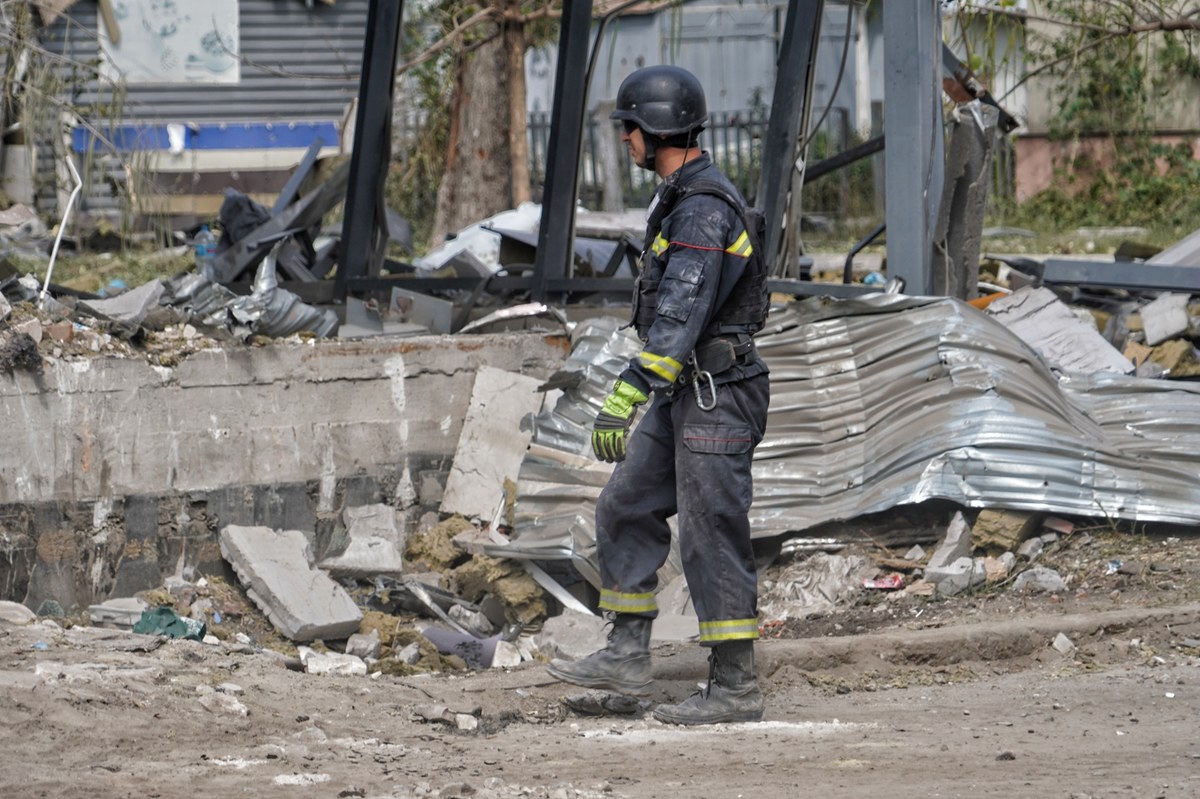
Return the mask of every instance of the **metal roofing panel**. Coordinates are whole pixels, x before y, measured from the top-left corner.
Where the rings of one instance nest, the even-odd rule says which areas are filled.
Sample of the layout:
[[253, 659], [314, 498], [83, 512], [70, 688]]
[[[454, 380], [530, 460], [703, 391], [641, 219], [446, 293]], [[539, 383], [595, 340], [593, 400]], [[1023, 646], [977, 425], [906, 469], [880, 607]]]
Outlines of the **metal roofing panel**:
[[[1110, 374], [1056, 376], [1030, 347], [992, 318], [959, 300], [876, 295], [852, 300], [813, 298], [775, 310], [756, 342], [771, 369], [771, 400], [766, 437], [755, 453], [752, 524], [756, 537], [780, 535], [905, 504], [944, 498], [968, 507], [1010, 508], [1086, 516], [1192, 524], [1200, 522], [1200, 390], [1191, 384]], [[606, 468], [589, 459], [590, 426], [610, 382], [640, 345], [612, 322], [591, 321], [576, 331], [577, 345], [567, 365], [586, 379], [535, 420], [533, 446], [522, 469], [515, 512], [516, 539], [506, 553], [519, 556], [524, 547], [586, 556], [594, 546], [594, 500]]]

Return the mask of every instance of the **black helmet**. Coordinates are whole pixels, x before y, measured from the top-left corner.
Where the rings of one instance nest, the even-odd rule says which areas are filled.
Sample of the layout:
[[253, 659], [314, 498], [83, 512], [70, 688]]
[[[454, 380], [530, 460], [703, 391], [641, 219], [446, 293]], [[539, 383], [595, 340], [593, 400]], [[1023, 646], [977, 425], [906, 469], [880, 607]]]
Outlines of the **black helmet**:
[[616, 109], [609, 116], [615, 120], [628, 120], [637, 124], [643, 131], [663, 138], [696, 132], [702, 129], [707, 119], [707, 108], [703, 89], [698, 80], [691, 72], [676, 66], [661, 65], [641, 68], [630, 74], [622, 83], [617, 94]]

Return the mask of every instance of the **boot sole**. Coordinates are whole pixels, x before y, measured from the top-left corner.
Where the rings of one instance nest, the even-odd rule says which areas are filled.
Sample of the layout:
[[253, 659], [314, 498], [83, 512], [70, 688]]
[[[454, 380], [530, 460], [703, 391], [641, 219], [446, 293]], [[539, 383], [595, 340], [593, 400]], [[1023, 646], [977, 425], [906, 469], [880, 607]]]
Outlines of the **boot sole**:
[[746, 711], [734, 713], [727, 713], [716, 716], [702, 718], [698, 717], [676, 716], [660, 712], [657, 708], [652, 714], [655, 719], [665, 723], [687, 726], [695, 726], [724, 723], [756, 722], [762, 720], [763, 711]]
[[550, 663], [546, 668], [550, 675], [561, 681], [581, 687], [592, 689], [607, 690], [623, 694], [635, 696], [645, 696], [650, 692], [651, 680], [641, 683], [627, 683], [601, 677], [595, 678], [580, 677], [560, 670]]

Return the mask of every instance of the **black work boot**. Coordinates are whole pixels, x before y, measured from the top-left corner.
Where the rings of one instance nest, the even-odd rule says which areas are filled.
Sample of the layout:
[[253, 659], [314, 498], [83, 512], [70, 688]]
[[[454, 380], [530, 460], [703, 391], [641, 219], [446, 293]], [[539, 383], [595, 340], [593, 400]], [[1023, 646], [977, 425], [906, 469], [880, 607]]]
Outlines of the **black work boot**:
[[715, 645], [709, 655], [710, 673], [707, 685], [679, 704], [658, 706], [653, 712], [654, 717], [663, 722], [686, 725], [755, 721], [761, 720], [763, 713], [763, 698], [755, 677], [753, 640], [738, 640]]
[[649, 617], [627, 614], [616, 614], [608, 634], [607, 646], [578, 661], [553, 660], [546, 669], [556, 679], [587, 688], [608, 690], [627, 694], [640, 695], [646, 693], [651, 681], [651, 667], [649, 649], [652, 621]]

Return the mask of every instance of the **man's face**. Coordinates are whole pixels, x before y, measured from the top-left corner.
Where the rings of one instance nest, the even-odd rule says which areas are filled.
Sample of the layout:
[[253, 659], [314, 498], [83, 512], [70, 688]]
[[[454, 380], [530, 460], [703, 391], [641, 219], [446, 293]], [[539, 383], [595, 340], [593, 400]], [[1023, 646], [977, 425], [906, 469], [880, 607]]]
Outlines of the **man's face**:
[[621, 141], [625, 144], [634, 163], [641, 168], [647, 168], [645, 143], [643, 133], [633, 121], [625, 120], [622, 127]]

